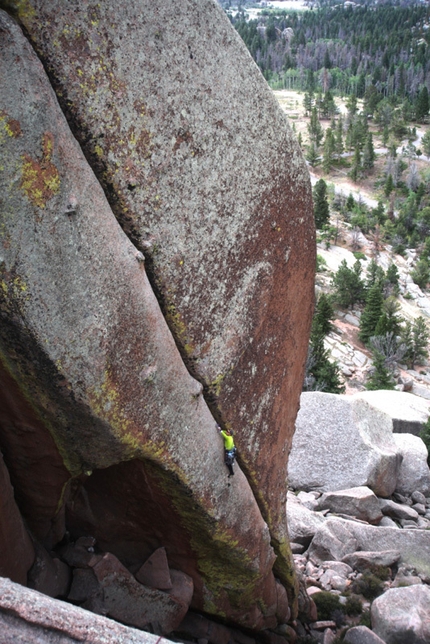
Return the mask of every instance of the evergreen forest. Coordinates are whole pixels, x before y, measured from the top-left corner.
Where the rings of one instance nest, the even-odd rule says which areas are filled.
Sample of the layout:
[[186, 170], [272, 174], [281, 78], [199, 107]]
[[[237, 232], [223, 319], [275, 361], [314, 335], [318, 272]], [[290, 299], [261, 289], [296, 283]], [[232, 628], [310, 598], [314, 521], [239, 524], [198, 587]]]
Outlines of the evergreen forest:
[[376, 95], [375, 101], [386, 97], [395, 97], [399, 100], [407, 99], [413, 104], [421, 88], [430, 83], [430, 53], [428, 49], [430, 42], [430, 7], [427, 2], [374, 4], [368, 3], [353, 6], [321, 1], [320, 7], [305, 11], [267, 8], [261, 12], [258, 19], [248, 19], [243, 5], [239, 5], [238, 10], [228, 12], [230, 19], [266, 78], [272, 87], [324, 92], [328, 89], [341, 95], [355, 94], [359, 98], [364, 98], [367, 90]]

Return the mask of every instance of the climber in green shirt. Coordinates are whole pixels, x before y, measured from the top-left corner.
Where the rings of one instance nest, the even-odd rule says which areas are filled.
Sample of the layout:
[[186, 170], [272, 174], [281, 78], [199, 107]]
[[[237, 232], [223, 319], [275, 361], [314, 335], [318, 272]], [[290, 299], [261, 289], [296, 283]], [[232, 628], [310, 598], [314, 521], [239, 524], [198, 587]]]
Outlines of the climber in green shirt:
[[222, 430], [220, 426], [216, 425], [217, 428], [222, 436], [224, 440], [224, 446], [225, 462], [229, 471], [229, 477], [234, 476], [233, 465], [236, 454], [236, 448], [234, 444], [233, 433], [230, 429]]

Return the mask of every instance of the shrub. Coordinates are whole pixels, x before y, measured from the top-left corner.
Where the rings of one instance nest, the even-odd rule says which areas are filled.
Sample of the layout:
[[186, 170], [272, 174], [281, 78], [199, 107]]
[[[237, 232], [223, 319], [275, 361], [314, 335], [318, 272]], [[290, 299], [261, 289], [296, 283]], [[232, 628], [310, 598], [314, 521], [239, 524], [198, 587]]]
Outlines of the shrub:
[[373, 564], [369, 567], [368, 571], [380, 580], [385, 581], [391, 578], [391, 571], [390, 567], [379, 564]]
[[362, 603], [359, 597], [352, 595], [347, 600], [345, 606], [345, 610], [346, 614], [350, 616], [354, 616], [361, 615], [363, 611]]
[[367, 258], [365, 254], [363, 252], [359, 251], [354, 251], [356, 252], [353, 252], [354, 257], [358, 260], [366, 260]]
[[362, 576], [353, 583], [352, 590], [355, 594], [360, 594], [370, 601], [382, 594], [384, 590], [383, 583], [380, 578], [373, 574], [369, 571], [366, 571]]
[[323, 272], [327, 270], [327, 263], [325, 259], [319, 254], [317, 254], [316, 259], [316, 272]]
[[371, 629], [371, 617], [370, 612], [369, 610], [365, 610], [361, 615], [360, 621], [359, 624], [360, 625], [366, 626], [367, 628]]
[[317, 607], [318, 619], [323, 621], [333, 619], [333, 614], [343, 610], [338, 596], [333, 594], [329, 592], [323, 591], [313, 595], [313, 599]]

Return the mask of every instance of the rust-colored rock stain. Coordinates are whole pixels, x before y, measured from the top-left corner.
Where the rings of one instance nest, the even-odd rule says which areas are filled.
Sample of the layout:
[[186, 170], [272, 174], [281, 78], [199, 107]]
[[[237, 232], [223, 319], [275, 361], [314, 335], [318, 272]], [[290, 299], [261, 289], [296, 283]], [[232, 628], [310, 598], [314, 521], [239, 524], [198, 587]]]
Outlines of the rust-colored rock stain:
[[46, 207], [46, 202], [59, 192], [60, 188], [60, 176], [57, 168], [52, 162], [52, 158], [54, 143], [53, 133], [45, 132], [42, 138], [42, 155], [41, 159], [34, 159], [29, 154], [25, 153], [22, 160], [22, 175], [21, 188], [26, 194], [29, 200], [36, 206], [43, 209]]

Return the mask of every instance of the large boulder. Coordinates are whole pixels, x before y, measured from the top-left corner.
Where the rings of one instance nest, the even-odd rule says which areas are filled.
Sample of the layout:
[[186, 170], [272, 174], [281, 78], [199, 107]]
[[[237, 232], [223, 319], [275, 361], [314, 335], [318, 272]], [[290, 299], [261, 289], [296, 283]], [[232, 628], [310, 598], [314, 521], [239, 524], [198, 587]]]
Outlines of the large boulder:
[[52, 599], [34, 590], [30, 590], [12, 582], [8, 579], [0, 578], [0, 627], [2, 644], [74, 644], [79, 641], [88, 644], [117, 644], [122, 641], [131, 644], [169, 644], [170, 640], [123, 625], [105, 617], [93, 614], [86, 610], [61, 601]]
[[[1, 191], [0, 354], [6, 375], [13, 382], [14, 402], [0, 436], [6, 447], [5, 459], [19, 495], [21, 511], [35, 535], [49, 548], [60, 540], [67, 528], [77, 536], [90, 533], [106, 542], [101, 546], [131, 565], [142, 564], [157, 546], [165, 545], [171, 567], [186, 572], [194, 581], [193, 606], [255, 629], [266, 626], [265, 606], [272, 606], [277, 592], [272, 568], [275, 557], [267, 527], [250, 486], [239, 467], [228, 487], [221, 440], [209, 409], [201, 394], [202, 386], [188, 373], [149, 283], [141, 254], [121, 229], [110, 208], [103, 191], [69, 128], [39, 60], [13, 19], [0, 12], [0, 65], [2, 157]], [[16, 409], [23, 399], [31, 412], [29, 425]], [[278, 483], [267, 492], [277, 507]], [[48, 454], [36, 465], [37, 454], [43, 454], [45, 444]], [[12, 390], [1, 390], [1, 396], [7, 400]], [[19, 440], [12, 436], [15, 426], [20, 430]]]
[[288, 481], [292, 488], [308, 490], [333, 491], [362, 486], [367, 486], [380, 496], [390, 496], [395, 489], [401, 459], [392, 435], [392, 423], [387, 414], [377, 410], [364, 400], [318, 392], [306, 392], [301, 395], [299, 410], [288, 468]]
[[33, 545], [24, 525], [18, 508], [15, 501], [13, 488], [10, 481], [9, 474], [3, 460], [2, 454], [0, 453], [0, 551], [0, 576], [7, 577], [16, 582], [26, 585], [27, 581], [27, 573], [33, 563], [35, 556]]
[[354, 394], [352, 398], [365, 400], [374, 407], [390, 416], [393, 426], [393, 432], [398, 433], [406, 433], [418, 436], [422, 429], [430, 414], [430, 401], [419, 397], [413, 394], [405, 392], [385, 390], [377, 390], [375, 391], [365, 391]]
[[379, 637], [375, 633], [365, 626], [356, 626], [349, 629], [346, 634], [344, 640], [348, 644], [385, 644], [385, 642]]
[[397, 503], [388, 499], [379, 499], [380, 507], [383, 514], [397, 520], [408, 520], [417, 521], [419, 515], [417, 511], [411, 507], [405, 504]]
[[165, 548], [158, 548], [139, 569], [135, 574], [136, 579], [142, 584], [162, 590], [170, 590], [172, 587], [172, 582], [168, 565], [167, 555]]
[[52, 597], [61, 597], [63, 598], [67, 596], [70, 588], [72, 575], [70, 569], [66, 563], [57, 558], [52, 558], [48, 552], [35, 541], [35, 547], [36, 557], [32, 567], [28, 573], [28, 586]]
[[301, 504], [294, 494], [288, 493], [287, 512], [288, 531], [291, 542], [297, 543], [307, 547], [310, 543], [318, 528], [326, 519], [322, 514], [312, 511]]
[[427, 462], [428, 456], [428, 451], [426, 446], [420, 437], [405, 433], [394, 435], [394, 439], [399, 451], [403, 457], [398, 476], [396, 486], [396, 491], [401, 494], [410, 496], [414, 492], [418, 491], [426, 496], [430, 496], [430, 470]]
[[282, 112], [243, 43], [215, 0], [165, 0], [157, 5], [143, 0], [130, 0], [119, 9], [116, 0], [106, 0], [101, 7], [84, 3], [65, 4], [60, 0], [30, 0], [25, 4], [7, 0], [26, 30], [53, 81], [60, 103], [126, 234], [147, 258], [147, 270], [163, 311], [190, 372], [204, 385], [205, 395], [217, 419], [234, 427], [242, 464], [255, 492], [278, 553], [277, 573], [291, 585], [291, 561], [286, 548], [285, 485], [279, 472], [285, 470], [302, 383], [314, 292], [315, 241], [309, 175], [298, 146]]
[[318, 501], [317, 510], [323, 510], [328, 509], [333, 513], [350, 515], [360, 520], [366, 521], [373, 524], [378, 524], [382, 516], [378, 499], [374, 493], [366, 486], [361, 486], [335, 492], [327, 492], [322, 495]]
[[372, 628], [379, 637], [387, 644], [427, 644], [430, 640], [430, 588], [425, 585], [416, 585], [405, 588], [393, 588], [374, 600], [371, 609]]
[[375, 566], [379, 566], [390, 567], [397, 563], [401, 558], [401, 553], [395, 550], [381, 551], [360, 551], [362, 550], [348, 554], [342, 558], [342, 561], [350, 566], [355, 570], [362, 572], [374, 569]]
[[316, 563], [329, 560], [340, 560], [352, 562], [345, 556], [360, 550], [377, 552], [396, 551], [401, 553], [401, 561], [423, 575], [430, 576], [430, 531], [418, 529], [409, 530], [386, 527], [378, 527], [352, 521], [337, 518], [327, 520], [317, 531], [309, 549], [309, 558]]
[[162, 633], [167, 634], [173, 631], [181, 622], [188, 610], [193, 592], [192, 582], [191, 591], [185, 601], [180, 601], [172, 594], [142, 585], [134, 577], [112, 554], [106, 553], [100, 561], [94, 566], [93, 570], [102, 590], [102, 603], [105, 610], [105, 614], [123, 623], [140, 628], [148, 628], [148, 626], [157, 624]]

